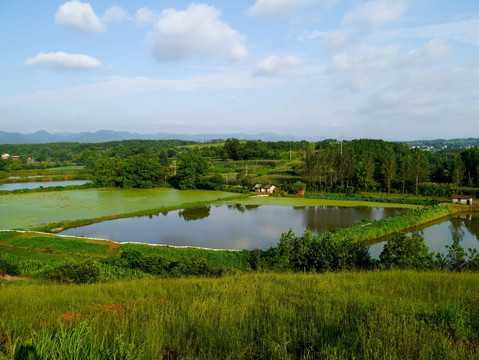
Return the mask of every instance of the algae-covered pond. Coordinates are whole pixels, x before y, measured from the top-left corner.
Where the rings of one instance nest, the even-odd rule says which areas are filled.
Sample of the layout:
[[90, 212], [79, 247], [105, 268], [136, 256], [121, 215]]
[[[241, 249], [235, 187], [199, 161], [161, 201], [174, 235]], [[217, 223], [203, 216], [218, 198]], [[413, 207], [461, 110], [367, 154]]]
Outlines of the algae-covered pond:
[[119, 189], [87, 189], [83, 190], [76, 190], [53, 192], [47, 192], [0, 195], [0, 228], [4, 229], [23, 228], [30, 228], [42, 224], [67, 220], [72, 220], [92, 218], [163, 207], [168, 206], [176, 206], [188, 203], [214, 200], [234, 196], [233, 193], [218, 191], [192, 190], [183, 191], [172, 189], [133, 189], [129, 190]]
[[[64, 231], [63, 235], [83, 236], [108, 239], [124, 242], [142, 242], [152, 244], [163, 244], [177, 246], [189, 246], [222, 249], [251, 249], [258, 248], [265, 249], [276, 245], [282, 234], [292, 228], [298, 235], [308, 228], [317, 234], [338, 228], [346, 227], [356, 223], [365, 218], [375, 220], [399, 214], [404, 209], [363, 206], [349, 207], [327, 206], [303, 206], [251, 205], [231, 204], [227, 205], [201, 206], [167, 212], [154, 215], [107, 221]], [[309, 204], [316, 202], [310, 200]], [[243, 202], [248, 202], [246, 198]]]

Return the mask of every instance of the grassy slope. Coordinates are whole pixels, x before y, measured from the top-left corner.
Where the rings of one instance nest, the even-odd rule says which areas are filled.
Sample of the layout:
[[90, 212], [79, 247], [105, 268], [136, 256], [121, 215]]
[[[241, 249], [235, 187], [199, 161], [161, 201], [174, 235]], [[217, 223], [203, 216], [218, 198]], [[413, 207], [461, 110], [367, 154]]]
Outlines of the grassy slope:
[[[28, 232], [24, 233], [12, 231], [0, 232], [0, 255], [6, 256], [10, 259], [19, 262], [22, 274], [30, 275], [45, 265], [50, 265], [68, 262], [80, 262], [89, 259], [98, 259], [105, 258], [114, 251], [123, 250], [136, 250], [147, 256], [160, 256], [174, 261], [182, 257], [187, 257], [195, 255], [209, 260], [213, 265], [227, 267], [225, 268], [247, 271], [251, 270], [249, 259], [249, 252], [235, 251], [218, 251], [193, 248], [177, 248], [164, 246], [158, 247], [139, 244], [124, 244], [120, 245], [109, 241], [94, 240], [79, 238], [62, 237], [57, 235]], [[32, 260], [35, 266], [31, 266]]]
[[0, 350], [10, 358], [14, 350], [29, 349], [46, 358], [53, 358], [53, 352], [80, 354], [79, 359], [92, 352], [101, 350], [123, 355], [127, 353], [136, 359], [165, 358], [169, 355], [184, 358], [212, 359], [223, 358], [245, 359], [253, 358], [294, 359], [304, 358], [359, 359], [385, 358], [392, 359], [476, 359], [479, 355], [479, 312], [476, 305], [479, 300], [479, 278], [477, 274], [420, 273], [391, 271], [384, 272], [321, 274], [257, 274], [229, 276], [217, 279], [197, 278], [141, 280], [78, 286], [27, 282], [0, 283]]

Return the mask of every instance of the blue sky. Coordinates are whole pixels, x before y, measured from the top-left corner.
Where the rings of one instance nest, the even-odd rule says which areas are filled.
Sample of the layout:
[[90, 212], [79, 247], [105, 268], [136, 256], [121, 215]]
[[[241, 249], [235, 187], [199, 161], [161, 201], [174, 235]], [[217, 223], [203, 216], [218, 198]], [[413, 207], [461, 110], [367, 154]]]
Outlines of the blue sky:
[[371, 0], [268, 0], [191, 2], [187, 1], [128, 1], [124, 0], [74, 1], [1, 0], [0, 5], [0, 130], [30, 133], [43, 129], [50, 132], [76, 132], [106, 129], [147, 133], [169, 132], [190, 134], [211, 133], [255, 133], [265, 132], [322, 138], [379, 138], [389, 140], [403, 140], [466, 137], [479, 137], [479, 0]]

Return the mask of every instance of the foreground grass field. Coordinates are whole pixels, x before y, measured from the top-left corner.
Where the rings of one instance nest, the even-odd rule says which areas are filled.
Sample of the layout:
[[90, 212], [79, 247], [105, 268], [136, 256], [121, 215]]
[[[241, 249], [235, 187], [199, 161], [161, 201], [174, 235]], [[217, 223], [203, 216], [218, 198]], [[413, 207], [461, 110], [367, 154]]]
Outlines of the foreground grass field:
[[404, 271], [383, 272], [308, 274], [247, 274], [212, 278], [150, 279], [86, 285], [62, 285], [29, 281], [0, 282], [0, 359], [96, 359], [108, 358], [115, 359], [254, 359], [478, 359], [479, 353], [479, 275], [467, 273], [419, 273]]

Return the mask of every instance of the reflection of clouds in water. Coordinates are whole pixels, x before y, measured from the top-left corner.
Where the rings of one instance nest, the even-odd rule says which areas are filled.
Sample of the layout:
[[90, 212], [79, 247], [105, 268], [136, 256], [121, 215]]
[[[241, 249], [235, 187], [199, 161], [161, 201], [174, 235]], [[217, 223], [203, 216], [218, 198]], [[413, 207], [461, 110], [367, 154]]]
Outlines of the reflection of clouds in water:
[[[70, 235], [99, 236], [120, 241], [128, 241], [181, 246], [191, 246], [224, 249], [250, 249], [257, 248], [266, 249], [278, 242], [282, 233], [287, 232], [291, 227], [297, 235], [301, 235], [306, 228], [304, 222], [308, 212], [324, 227], [324, 231], [330, 230], [331, 223], [337, 228], [337, 221], [341, 221], [342, 225], [347, 226], [351, 224], [352, 208], [328, 207], [300, 207], [293, 209], [287, 206], [257, 206], [249, 207], [243, 206], [244, 212], [238, 211], [237, 206], [212, 206], [209, 211], [209, 216], [204, 217], [208, 212], [206, 208], [191, 211], [179, 210], [147, 216], [109, 221], [71, 230]], [[203, 218], [197, 221], [184, 221], [184, 215], [192, 219], [198, 215]], [[354, 219], [358, 221], [365, 217], [363, 212]], [[366, 208], [367, 211], [374, 213], [371, 208]], [[330, 223], [322, 224], [325, 219]]]
[[277, 226], [270, 224], [264, 224], [266, 225], [262, 225], [258, 230], [260, 231], [258, 231], [262, 238], [275, 239], [279, 240], [279, 238], [281, 235], [282, 231]]

